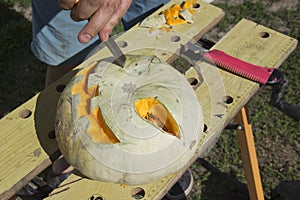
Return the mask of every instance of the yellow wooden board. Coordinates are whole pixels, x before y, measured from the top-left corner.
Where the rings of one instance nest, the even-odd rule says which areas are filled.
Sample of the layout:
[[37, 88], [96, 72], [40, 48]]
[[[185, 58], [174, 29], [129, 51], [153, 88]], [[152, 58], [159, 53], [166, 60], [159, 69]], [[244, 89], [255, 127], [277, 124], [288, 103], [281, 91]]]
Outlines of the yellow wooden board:
[[[3, 117], [0, 121], [1, 130], [0, 131], [0, 156], [1, 160], [0, 167], [0, 199], [6, 199], [10, 197], [20, 189], [30, 180], [51, 164], [50, 157], [53, 161], [57, 156], [57, 146], [55, 140], [52, 139], [55, 121], [56, 104], [60, 94], [60, 85], [65, 85], [76, 72], [76, 69], [58, 81], [10, 113]], [[171, 32], [165, 31], [155, 31], [143, 28], [135, 27], [118, 38], [118, 42], [127, 41], [128, 45], [124, 49], [125, 52], [131, 51], [132, 52], [137, 51], [135, 44], [146, 44], [147, 40], [145, 36], [149, 36], [154, 42], [159, 43], [166, 49], [167, 46], [168, 52], [160, 56], [167, 59], [178, 49], [178, 45], [192, 38], [198, 39], [216, 24], [217, 24], [224, 15], [222, 10], [212, 5], [199, 1], [201, 6], [195, 15], [195, 23], [177, 26]], [[171, 40], [165, 40], [166, 37], [177, 36], [177, 33], [184, 35], [179, 42], [173, 42], [173, 45], [169, 46]], [[32, 115], [25, 119], [19, 117], [19, 112], [25, 109], [31, 110]], [[155, 183], [152, 188], [154, 194], [165, 193]], [[172, 5], [181, 1], [175, 0], [166, 5], [154, 14], [156, 14]], [[100, 57], [105, 57], [110, 56], [109, 52], [104, 49]], [[92, 56], [84, 65], [88, 62], [94, 59], [100, 59]], [[139, 32], [139, 38], [135, 37], [136, 35], [133, 31]], [[151, 48], [152, 44], [148, 42]]]
[[[180, 177], [183, 172], [191, 165], [198, 156], [204, 156], [214, 145], [224, 127], [248, 101], [251, 97], [259, 88], [258, 84], [219, 69], [212, 65], [205, 63], [200, 63], [199, 66], [203, 81], [196, 90], [199, 101], [204, 112], [205, 123], [207, 128], [198, 149], [198, 154], [186, 166], [186, 168], [175, 174], [150, 184], [135, 186], [127, 186], [116, 184], [104, 183], [83, 178], [74, 174], [64, 182], [63, 185], [55, 190], [48, 199], [62, 199], [71, 198], [88, 199], [92, 197], [100, 196], [107, 200], [122, 199], [132, 199], [132, 194], [135, 190], [142, 189], [145, 193], [143, 200], [154, 199], [161, 199], [165, 194]], [[242, 20], [212, 48], [223, 50], [229, 54], [254, 64], [269, 67], [279, 67], [288, 55], [293, 51], [297, 44], [297, 40], [279, 33], [268, 28], [247, 20]], [[192, 69], [186, 73], [186, 78], [198, 78], [195, 71]], [[136, 31], [132, 31], [136, 39], [140, 38], [140, 32]], [[132, 39], [128, 36], [121, 39], [130, 41]], [[98, 59], [99, 54], [94, 56], [91, 60]], [[169, 49], [173, 49], [172, 45], [168, 45]], [[170, 41], [166, 36], [165, 40]], [[160, 55], [160, 52], [154, 52]]]
[[[53, 134], [56, 103], [61, 93], [56, 91], [56, 85], [52, 85], [49, 89], [42, 92], [36, 95], [25, 103], [10, 113], [3, 117], [0, 121], [1, 130], [0, 135], [1, 146], [0, 147], [0, 156], [1, 160], [0, 167], [0, 199], [7, 199], [13, 195], [25, 185], [29, 181], [36, 176], [51, 164], [50, 156], [54, 160], [58, 155], [56, 152], [58, 148], [55, 140], [51, 139]], [[22, 118], [18, 115], [25, 110], [29, 110], [32, 114], [26, 118]], [[68, 79], [73, 76], [71, 72], [60, 84], [66, 84]]]

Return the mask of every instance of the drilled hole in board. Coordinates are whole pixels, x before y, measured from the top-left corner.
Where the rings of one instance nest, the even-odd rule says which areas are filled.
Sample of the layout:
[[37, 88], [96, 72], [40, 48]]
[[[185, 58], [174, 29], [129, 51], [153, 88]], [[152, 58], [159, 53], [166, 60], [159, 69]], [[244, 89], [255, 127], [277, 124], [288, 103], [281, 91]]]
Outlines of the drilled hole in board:
[[128, 46], [128, 43], [125, 41], [118, 41], [117, 43], [120, 48], [124, 48]]
[[131, 192], [131, 197], [132, 195], [133, 199], [138, 199], [136, 200], [143, 199], [145, 196], [145, 190], [143, 188], [139, 187], [136, 187], [132, 189]]
[[48, 138], [53, 140], [54, 139], [56, 138], [55, 132], [56, 131], [52, 130], [48, 132]]
[[170, 40], [172, 41], [170, 42], [179, 42], [181, 39], [181, 37], [177, 35], [173, 35], [175, 36], [172, 36]]
[[31, 116], [32, 112], [30, 110], [26, 109], [23, 110], [19, 112], [19, 117], [23, 119], [25, 119]]
[[200, 5], [201, 4], [197, 3], [193, 5], [194, 10], [195, 9], [199, 9], [200, 7]]
[[259, 34], [261, 38], [266, 38], [270, 37], [270, 34], [267, 32], [260, 32]]
[[56, 86], [56, 90], [57, 92], [61, 92], [65, 89], [66, 85], [65, 84], [61, 84]]
[[191, 77], [187, 79], [190, 84], [190, 85], [194, 86], [197, 85], [198, 81], [196, 78], [192, 77]]
[[102, 196], [98, 194], [96, 194], [92, 195], [89, 199], [90, 200], [105, 200]]
[[204, 125], [203, 132], [206, 132], [208, 129], [208, 127], [205, 123]]
[[223, 103], [228, 104], [234, 103], [233, 102], [234, 99], [230, 96], [226, 95], [228, 96], [224, 96], [222, 99]]

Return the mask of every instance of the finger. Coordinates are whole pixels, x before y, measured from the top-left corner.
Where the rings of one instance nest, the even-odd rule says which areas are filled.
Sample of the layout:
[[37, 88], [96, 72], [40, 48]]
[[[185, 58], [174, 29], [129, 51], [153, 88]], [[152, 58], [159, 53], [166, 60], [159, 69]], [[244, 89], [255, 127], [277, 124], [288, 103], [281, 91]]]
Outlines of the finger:
[[86, 25], [80, 32], [78, 35], [78, 40], [82, 43], [86, 43], [89, 41], [101, 31], [111, 18], [113, 11], [109, 12], [105, 9], [102, 8], [96, 12], [90, 19], [88, 23]]
[[108, 22], [100, 32], [98, 35], [101, 40], [102, 41], [106, 41], [111, 33], [114, 27], [119, 23], [121, 19], [125, 14], [129, 7], [132, 1], [133, 0], [123, 0], [116, 11], [115, 12], [112, 16]]
[[72, 9], [79, 0], [58, 0], [58, 3], [60, 8], [65, 10], [69, 10]]
[[74, 7], [71, 12], [71, 18], [76, 21], [80, 21], [85, 20], [91, 18], [94, 13], [99, 11], [99, 10], [109, 6], [110, 6], [111, 3], [113, 6], [113, 1], [109, 0], [80, 0]]

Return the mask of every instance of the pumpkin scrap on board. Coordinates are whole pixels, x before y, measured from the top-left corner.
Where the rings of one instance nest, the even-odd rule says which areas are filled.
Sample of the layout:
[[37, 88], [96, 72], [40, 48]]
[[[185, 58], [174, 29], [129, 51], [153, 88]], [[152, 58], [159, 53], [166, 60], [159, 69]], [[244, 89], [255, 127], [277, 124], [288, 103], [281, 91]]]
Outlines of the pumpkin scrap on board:
[[172, 5], [170, 8], [163, 11], [157, 15], [150, 16], [143, 21], [142, 21], [140, 25], [141, 27], [152, 28], [156, 28], [169, 29], [173, 26], [189, 23], [193, 23], [193, 14], [196, 10], [200, 8], [200, 4], [195, 0], [186, 0], [188, 1], [184, 1], [181, 3]]
[[203, 125], [203, 118], [202, 111], [194, 91], [184, 76], [175, 69], [155, 56], [127, 55], [124, 69], [110, 62], [102, 60], [85, 67], [72, 79], [63, 92], [59, 100], [56, 117], [56, 136], [60, 150], [68, 162], [86, 176], [92, 179], [107, 182], [119, 183], [131, 185], [142, 184], [160, 179], [181, 169], [193, 158], [202, 135]]

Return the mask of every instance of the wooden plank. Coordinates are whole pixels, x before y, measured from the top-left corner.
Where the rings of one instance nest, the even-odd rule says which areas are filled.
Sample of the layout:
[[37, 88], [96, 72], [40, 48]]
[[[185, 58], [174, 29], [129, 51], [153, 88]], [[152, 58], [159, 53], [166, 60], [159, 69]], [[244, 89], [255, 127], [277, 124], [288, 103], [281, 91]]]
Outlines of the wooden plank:
[[[0, 156], [1, 160], [0, 167], [0, 199], [8, 199], [25, 184], [29, 180], [40, 173], [44, 169], [51, 164], [50, 157], [52, 161], [58, 156], [57, 151], [57, 146], [55, 141], [47, 136], [53, 134], [55, 120], [56, 104], [59, 97], [59, 86], [67, 84], [76, 71], [76, 69], [25, 103], [15, 110], [8, 114], [0, 120], [1, 131], [0, 132], [0, 139], [1, 143], [0, 150]], [[178, 32], [186, 36], [181, 38], [181, 42], [186, 41], [194, 37], [199, 38], [220, 20], [224, 16], [224, 12], [220, 9], [212, 5], [199, 1], [201, 7], [195, 15], [197, 26], [190, 24], [175, 27], [171, 32], [165, 31], [157, 31], [153, 33], [149, 29], [141, 28], [137, 26], [128, 31], [118, 38], [119, 41], [126, 40], [128, 43], [127, 47], [123, 49], [126, 52], [133, 52], [138, 50], [134, 44], [138, 44], [142, 45], [146, 43], [145, 35], [150, 37], [155, 44], [160, 43], [157, 41], [166, 41], [164, 48], [168, 47], [168, 52], [160, 56], [167, 60], [176, 50], [181, 43], [175, 43], [169, 49], [169, 41], [163, 38], [173, 35]], [[101, 56], [97, 55], [92, 57], [78, 67], [82, 67], [92, 60], [110, 56], [110, 53], [106, 50], [102, 50]], [[19, 112], [24, 109], [29, 109], [33, 113], [28, 119], [22, 119], [18, 118]], [[173, 4], [181, 1], [176, 0], [171, 2], [155, 13], [157, 13], [164, 9], [168, 8]], [[134, 36], [139, 31], [139, 40]], [[157, 194], [162, 193], [160, 190], [153, 193]], [[148, 42], [149, 48], [154, 45]], [[154, 185], [151, 190], [155, 192]]]
[[[55, 110], [57, 101], [60, 95], [56, 90], [57, 85], [52, 85], [46, 90], [36, 95], [25, 103], [4, 117], [0, 121], [1, 132], [0, 133], [0, 156], [1, 160], [0, 167], [0, 199], [8, 199], [12, 196], [19, 190], [29, 181], [40, 173], [52, 163], [50, 159], [54, 159], [59, 155], [57, 152], [57, 145], [55, 140], [51, 139], [51, 135], [54, 129]], [[24, 110], [28, 110], [33, 113], [27, 118], [20, 118], [18, 114]], [[69, 74], [63, 79], [60, 80], [56, 83], [59, 85], [67, 83], [74, 73], [75, 72]]]
[[[145, 193], [144, 199], [161, 199], [176, 181], [180, 178], [182, 174], [194, 161], [199, 156], [205, 156], [214, 145], [224, 127], [248, 101], [251, 97], [258, 89], [259, 85], [253, 82], [216, 68], [216, 67], [206, 63], [200, 63], [201, 76], [204, 81], [196, 90], [197, 95], [203, 111], [207, 129], [199, 145], [198, 152], [194, 159], [187, 163], [186, 167], [176, 174], [167, 177], [153, 183], [139, 186], [125, 186], [118, 184], [103, 183], [86, 179], [81, 179], [80, 176], [73, 175], [63, 183], [63, 185], [54, 191], [48, 199], [63, 199], [73, 197], [87, 199], [96, 194], [101, 196], [106, 199], [132, 199], [131, 192], [137, 188], [142, 188]], [[297, 40], [274, 31], [268, 28], [247, 20], [242, 20], [213, 47], [255, 64], [271, 67], [278, 67], [297, 45]], [[187, 74], [187, 78], [193, 78], [196, 73], [191, 69]], [[261, 37], [262, 32], [270, 33], [270, 38], [265, 38]], [[79, 179], [78, 181], [72, 184], [72, 181]], [[276, 41], [281, 41], [279, 45]], [[173, 45], [169, 45], [171, 49]], [[77, 193], [80, 189], [80, 194]], [[134, 35], [138, 38], [138, 35]]]
[[[46, 154], [40, 146], [34, 144], [39, 140], [34, 130], [34, 118], [33, 114], [25, 119], [19, 117], [19, 113], [23, 110], [27, 109], [33, 111], [34, 111], [35, 107], [35, 103], [37, 99], [37, 95], [34, 97], [25, 104], [21, 106], [8, 115], [2, 118], [0, 122], [1, 129], [0, 140], [1, 161], [0, 168], [1, 172], [0, 179], [0, 188], [2, 193], [5, 189], [19, 182], [20, 178], [24, 177], [24, 172], [29, 172], [33, 170], [42, 163], [45, 159]], [[22, 159], [19, 159], [21, 154]], [[0, 197], [2, 198], [2, 194]]]

